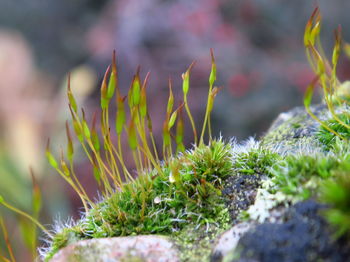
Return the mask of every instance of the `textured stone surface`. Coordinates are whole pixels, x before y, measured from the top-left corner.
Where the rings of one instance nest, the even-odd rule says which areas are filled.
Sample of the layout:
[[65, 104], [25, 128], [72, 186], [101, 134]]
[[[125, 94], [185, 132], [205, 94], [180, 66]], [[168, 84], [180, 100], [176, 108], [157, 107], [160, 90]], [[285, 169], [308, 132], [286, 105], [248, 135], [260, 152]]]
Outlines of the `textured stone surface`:
[[216, 245], [213, 250], [211, 257], [211, 262], [222, 261], [222, 258], [226, 256], [231, 251], [235, 249], [241, 236], [249, 230], [253, 228], [254, 226], [253, 224], [245, 222], [236, 225], [229, 230], [222, 234], [219, 238]]
[[[261, 141], [264, 147], [271, 149], [281, 154], [289, 154], [303, 152], [309, 149], [316, 150], [321, 146], [312, 138], [318, 130], [319, 123], [312, 118], [306, 111], [304, 107], [297, 107], [289, 111], [281, 113], [272, 124], [271, 126]], [[310, 107], [310, 110], [319, 118], [323, 120], [329, 118], [327, 107], [323, 104]]]
[[349, 243], [340, 239], [335, 241], [331, 236], [330, 229], [320, 214], [324, 206], [321, 205], [311, 200], [298, 203], [293, 206], [286, 212], [282, 223], [273, 223], [267, 222], [259, 225], [254, 229], [242, 236], [238, 243], [236, 254], [227, 255], [232, 258], [221, 261], [239, 262], [248, 261], [271, 262], [277, 262], [284, 261], [288, 262], [309, 261], [330, 261], [335, 262], [350, 261], [350, 250]]
[[113, 238], [93, 239], [80, 241], [61, 250], [53, 257], [52, 262], [77, 262], [81, 261], [88, 262], [178, 262], [178, 252], [174, 244], [164, 237], [148, 235], [150, 236], [138, 236]]

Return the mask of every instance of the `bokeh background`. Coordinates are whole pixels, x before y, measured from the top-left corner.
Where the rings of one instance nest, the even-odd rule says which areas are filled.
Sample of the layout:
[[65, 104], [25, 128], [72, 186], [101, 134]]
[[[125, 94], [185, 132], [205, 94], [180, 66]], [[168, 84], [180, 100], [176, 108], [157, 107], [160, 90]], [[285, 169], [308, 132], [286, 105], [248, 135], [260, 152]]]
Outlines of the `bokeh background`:
[[[316, 6], [320, 7], [323, 18], [322, 40], [327, 53], [331, 54], [333, 31], [340, 23], [343, 27], [343, 39], [350, 41], [350, 22], [349, 18], [350, 0], [292, 1], [272, 0], [123, 0], [0, 0], [0, 193], [7, 201], [24, 210], [31, 212], [31, 183], [28, 166], [32, 167], [42, 189], [44, 204], [40, 220], [45, 224], [51, 224], [53, 220], [65, 220], [71, 216], [78, 218], [81, 204], [75, 194], [54, 171], [48, 167], [45, 158], [45, 143], [50, 136], [53, 151], [58, 152], [61, 144], [65, 149], [64, 123], [69, 117], [65, 94], [67, 73], [71, 71], [73, 92], [89, 116], [99, 107], [99, 85], [104, 71], [110, 62], [112, 50], [116, 49], [122, 92], [126, 93], [133, 75], [138, 65], [142, 66], [142, 77], [151, 70], [151, 78], [148, 98], [157, 134], [160, 134], [167, 97], [167, 78], [172, 77], [175, 94], [181, 92], [181, 75], [193, 60], [197, 62], [192, 74], [189, 100], [199, 127], [204, 113], [210, 64], [209, 50], [213, 47], [218, 67], [217, 85], [224, 87], [217, 97], [212, 118], [216, 136], [222, 134], [226, 139], [235, 136], [239, 141], [250, 136], [260, 137], [275, 117], [281, 112], [302, 104], [303, 92], [313, 76], [304, 54], [303, 41], [303, 31], [307, 20]], [[30, 261], [20, 238], [20, 231], [13, 214], [1, 208], [0, 213], [5, 217], [18, 261]], [[87, 161], [82, 156], [76, 159], [79, 176], [91, 195], [97, 195]], [[350, 63], [345, 59], [341, 59], [338, 76], [342, 80], [350, 78]], [[191, 132], [187, 137], [187, 146], [191, 144]], [[4, 248], [0, 245], [0, 255]]]

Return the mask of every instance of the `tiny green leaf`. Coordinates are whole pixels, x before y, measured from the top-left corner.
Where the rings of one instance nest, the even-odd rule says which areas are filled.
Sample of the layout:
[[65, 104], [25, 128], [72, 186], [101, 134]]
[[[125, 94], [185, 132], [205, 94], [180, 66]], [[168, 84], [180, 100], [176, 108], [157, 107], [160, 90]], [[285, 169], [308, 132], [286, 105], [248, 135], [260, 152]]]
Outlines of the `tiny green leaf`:
[[94, 147], [96, 151], [99, 151], [100, 149], [100, 144], [98, 136], [96, 129], [96, 118], [97, 116], [96, 111], [93, 116], [92, 124], [91, 137], [92, 142]]
[[140, 104], [140, 114], [142, 118], [146, 117], [147, 113], [147, 98], [146, 89], [150, 73], [151, 72], [148, 72], [143, 83], [141, 91]]
[[217, 94], [220, 90], [221, 88], [214, 87], [210, 94], [209, 93], [208, 106], [208, 111], [209, 113], [212, 112], [213, 107], [215, 98]]
[[73, 119], [73, 126], [75, 133], [77, 137], [80, 142], [83, 142], [84, 138], [83, 140], [83, 134], [80, 126], [78, 122], [76, 121], [78, 120]]
[[128, 129], [128, 140], [129, 146], [131, 149], [132, 150], [136, 150], [138, 144], [137, 140], [137, 136], [136, 131], [135, 124], [133, 120], [131, 120]]
[[58, 169], [58, 164], [54, 157], [50, 151], [49, 146], [49, 141], [48, 139], [46, 150], [46, 156], [49, 162], [49, 163], [53, 168]]
[[74, 153], [74, 149], [71, 135], [68, 123], [66, 120], [66, 134], [68, 142], [67, 143], [67, 156], [69, 161], [72, 161]]
[[216, 80], [216, 66], [215, 59], [213, 51], [213, 49], [210, 49], [211, 54], [212, 64], [209, 80], [209, 85], [212, 86], [213, 86], [213, 85]]
[[134, 75], [133, 79], [129, 92], [128, 96], [129, 107], [131, 108], [135, 106], [139, 105], [140, 101], [140, 87], [141, 87], [139, 74], [140, 68], [141, 67], [138, 67], [136, 75]]
[[93, 168], [93, 174], [95, 179], [98, 183], [99, 184], [100, 184], [101, 178], [100, 170], [97, 168], [98, 167], [94, 165]]
[[169, 95], [167, 107], [167, 115], [170, 115], [173, 108], [174, 102], [174, 98], [172, 90], [172, 85], [170, 77], [168, 81], [169, 91]]
[[196, 62], [192, 62], [191, 64], [185, 73], [182, 74], [183, 84], [183, 92], [185, 96], [186, 96], [189, 90], [190, 84], [189, 86], [190, 73], [195, 63]]
[[184, 129], [184, 124], [182, 108], [181, 106], [179, 109], [179, 115], [176, 128], [176, 138], [175, 138], [177, 145], [178, 145], [183, 143]]
[[339, 26], [337, 30], [335, 32], [335, 45], [333, 51], [332, 58], [332, 62], [333, 66], [336, 66], [339, 58], [341, 46], [341, 27]]
[[83, 119], [82, 124], [83, 132], [84, 136], [88, 139], [90, 139], [91, 135], [91, 133], [85, 118], [85, 113], [83, 109], [82, 108]]
[[177, 117], [177, 110], [173, 112], [170, 118], [168, 125], [168, 130], [170, 130], [173, 126]]
[[350, 44], [348, 43], [344, 43], [344, 48], [343, 46], [344, 51], [348, 58], [349, 57], [350, 59]]
[[311, 31], [310, 34], [309, 40], [312, 46], [315, 45], [315, 41], [318, 36], [319, 36], [320, 30], [320, 23], [318, 20], [314, 26]]
[[[318, 7], [316, 8], [315, 8], [311, 16], [306, 25], [304, 35], [304, 45], [306, 46], [310, 46], [310, 44], [314, 44], [315, 37], [317, 33], [317, 30], [319, 30], [320, 26], [320, 23], [319, 23], [321, 19]], [[319, 29], [316, 29], [312, 27], [315, 20], [316, 20], [316, 28], [318, 28]], [[314, 31], [313, 33], [311, 32]]]
[[66, 163], [63, 159], [63, 157], [62, 157], [61, 161], [60, 165], [61, 163], [61, 167], [62, 169], [64, 174], [68, 177], [70, 177], [70, 172], [68, 167]]
[[150, 116], [148, 112], [147, 113], [147, 120], [149, 132], [152, 133], [152, 127], [153, 129], [152, 125], [152, 121]]
[[168, 125], [168, 121], [165, 121], [163, 125], [163, 145], [166, 147], [170, 145], [171, 141], [171, 137], [169, 131]]
[[115, 50], [113, 51], [112, 60], [112, 72], [111, 72], [108, 84], [107, 91], [107, 98], [110, 99], [113, 97], [114, 93], [118, 83], [117, 82], [117, 72], [116, 61], [116, 57]]
[[108, 88], [107, 87], [107, 75], [108, 75], [110, 70], [110, 66], [109, 66], [106, 71], [101, 85], [101, 107], [102, 109], [106, 109], [108, 106], [109, 100], [107, 92]]
[[68, 81], [67, 94], [69, 102], [70, 105], [74, 112], [77, 112], [77, 104], [75, 99], [71, 90], [70, 83], [71, 81], [70, 74], [68, 74]]
[[116, 122], [116, 132], [119, 136], [122, 133], [123, 127], [126, 121], [126, 117], [124, 105], [124, 102], [126, 98], [126, 96], [124, 97], [118, 97], [117, 100], [117, 105]]

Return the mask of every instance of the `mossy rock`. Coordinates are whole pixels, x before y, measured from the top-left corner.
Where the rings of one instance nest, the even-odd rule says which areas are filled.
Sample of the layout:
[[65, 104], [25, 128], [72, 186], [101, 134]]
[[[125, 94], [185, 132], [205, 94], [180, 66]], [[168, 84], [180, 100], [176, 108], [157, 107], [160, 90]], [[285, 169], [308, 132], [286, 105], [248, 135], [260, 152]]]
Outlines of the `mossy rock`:
[[[69, 248], [89, 238], [116, 237], [116, 241], [126, 235], [132, 238], [146, 233], [156, 238], [165, 236], [176, 252], [171, 261], [289, 261], [347, 261], [350, 257], [349, 251], [350, 241], [346, 219], [349, 208], [344, 199], [331, 198], [324, 185], [333, 182], [333, 188], [348, 190], [337, 183], [339, 174], [350, 173], [350, 147], [347, 142], [336, 138], [332, 147], [326, 147], [319, 138], [320, 124], [308, 115], [304, 108], [298, 107], [279, 116], [260, 141], [249, 140], [241, 145], [234, 142], [225, 143], [219, 140], [208, 146], [203, 145], [188, 152], [164, 166], [166, 177], [161, 177], [152, 171], [134, 184], [127, 185], [130, 189], [100, 203], [72, 227], [64, 229], [56, 235], [51, 251], [52, 255], [65, 246]], [[326, 106], [321, 104], [310, 108], [321, 121], [329, 121], [331, 117]], [[126, 261], [153, 261], [146, 256], [129, 256]], [[147, 194], [144, 220], [139, 214], [143, 207], [141, 200], [142, 193]], [[169, 166], [175, 166], [180, 170], [180, 174], [174, 174]], [[151, 188], [142, 187], [145, 180], [150, 179]], [[334, 220], [334, 212], [340, 212], [342, 220]], [[243, 231], [237, 230], [237, 226], [245, 223], [248, 225]], [[121, 210], [122, 216], [115, 216], [115, 210]], [[341, 238], [334, 236], [336, 232], [342, 232]], [[235, 238], [227, 238], [228, 234], [236, 234]], [[342, 230], [336, 230], [342, 222]], [[339, 107], [337, 112], [345, 109]], [[219, 246], [225, 243], [225, 247]]]

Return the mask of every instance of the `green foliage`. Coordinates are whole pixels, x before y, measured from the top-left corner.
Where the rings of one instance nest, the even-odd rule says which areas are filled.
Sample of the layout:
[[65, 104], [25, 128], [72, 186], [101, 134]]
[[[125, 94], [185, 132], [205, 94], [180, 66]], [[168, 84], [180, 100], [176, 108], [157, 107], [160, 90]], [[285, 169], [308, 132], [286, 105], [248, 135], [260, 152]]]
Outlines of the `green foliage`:
[[276, 186], [275, 191], [280, 191], [288, 195], [304, 200], [318, 195], [318, 188], [320, 187], [320, 183], [330, 178], [336, 177], [337, 173], [349, 168], [350, 155], [348, 151], [346, 152], [335, 152], [335, 154], [330, 154], [322, 155], [324, 154], [306, 155], [291, 155], [280, 161], [272, 167], [270, 171], [273, 178], [273, 181]]
[[269, 175], [269, 169], [280, 157], [279, 155], [268, 150], [261, 148], [253, 149], [248, 152], [240, 153], [234, 160], [233, 165], [235, 172], [239, 173], [248, 174], [262, 174]]
[[[320, 126], [320, 128], [317, 134], [316, 135], [320, 142], [324, 145], [327, 150], [331, 149], [331, 146], [335, 144], [336, 139], [338, 136], [333, 133], [329, 132], [324, 126]], [[348, 140], [350, 139], [350, 129], [345, 126], [335, 119], [333, 118], [332, 118], [325, 121], [324, 122], [327, 127], [335, 131], [344, 138]], [[347, 113], [341, 113], [343, 114], [338, 114], [337, 116], [341, 121], [347, 125], [350, 125], [350, 115]]]
[[346, 234], [349, 238], [350, 234], [350, 170], [350, 164], [347, 164], [342, 171], [337, 174], [336, 177], [325, 181], [322, 185], [321, 188], [320, 200], [324, 203], [328, 204], [329, 206], [324, 213], [325, 216], [329, 223], [335, 227], [336, 231], [335, 236], [340, 237]]

